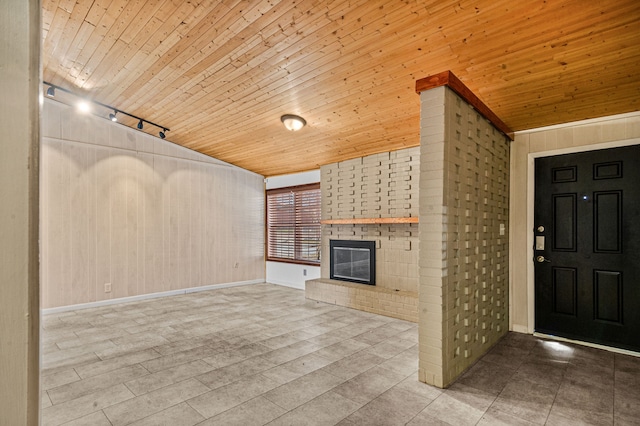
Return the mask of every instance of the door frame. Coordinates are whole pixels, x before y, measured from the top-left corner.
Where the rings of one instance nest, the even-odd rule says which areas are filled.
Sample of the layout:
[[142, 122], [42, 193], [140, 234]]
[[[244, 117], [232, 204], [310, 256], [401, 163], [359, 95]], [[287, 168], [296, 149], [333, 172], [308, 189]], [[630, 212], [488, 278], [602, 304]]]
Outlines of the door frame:
[[[640, 145], [640, 138], [629, 139], [564, 148], [553, 150], [543, 151], [528, 153], [527, 162], [527, 207], [526, 212], [527, 240], [527, 279], [528, 333], [532, 335], [535, 331], [535, 270], [533, 261], [534, 255], [534, 235], [533, 231], [534, 227], [535, 187], [535, 158], [560, 155], [565, 154], [585, 152], [596, 150], [629, 146], [634, 145]], [[603, 347], [602, 345], [594, 345], [599, 347]], [[590, 342], [589, 345], [594, 346]]]

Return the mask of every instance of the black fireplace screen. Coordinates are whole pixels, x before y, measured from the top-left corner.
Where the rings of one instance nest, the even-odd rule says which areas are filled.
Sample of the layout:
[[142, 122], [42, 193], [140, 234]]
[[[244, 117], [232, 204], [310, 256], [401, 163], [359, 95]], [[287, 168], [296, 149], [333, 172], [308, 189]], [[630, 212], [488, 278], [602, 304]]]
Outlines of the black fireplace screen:
[[330, 240], [330, 278], [338, 280], [360, 283], [364, 284], [375, 285], [375, 241], [343, 240]]

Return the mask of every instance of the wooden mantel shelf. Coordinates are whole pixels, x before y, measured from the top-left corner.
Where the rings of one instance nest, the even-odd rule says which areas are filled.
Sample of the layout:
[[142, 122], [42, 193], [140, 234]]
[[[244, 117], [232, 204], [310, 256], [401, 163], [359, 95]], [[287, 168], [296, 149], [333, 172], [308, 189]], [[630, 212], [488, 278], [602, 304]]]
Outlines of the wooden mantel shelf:
[[391, 224], [414, 223], [419, 223], [419, 217], [393, 217], [391, 218], [361, 218], [339, 219], [321, 220], [320, 223], [328, 225], [345, 224]]

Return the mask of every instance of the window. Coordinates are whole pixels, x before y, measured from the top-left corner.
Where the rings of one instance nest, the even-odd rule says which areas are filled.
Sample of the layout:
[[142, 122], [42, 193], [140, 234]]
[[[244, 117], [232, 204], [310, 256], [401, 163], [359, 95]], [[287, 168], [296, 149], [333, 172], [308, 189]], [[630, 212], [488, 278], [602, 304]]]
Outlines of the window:
[[297, 263], [312, 264], [320, 264], [321, 228], [320, 222], [321, 210], [320, 183], [300, 186], [267, 190], [267, 260]]

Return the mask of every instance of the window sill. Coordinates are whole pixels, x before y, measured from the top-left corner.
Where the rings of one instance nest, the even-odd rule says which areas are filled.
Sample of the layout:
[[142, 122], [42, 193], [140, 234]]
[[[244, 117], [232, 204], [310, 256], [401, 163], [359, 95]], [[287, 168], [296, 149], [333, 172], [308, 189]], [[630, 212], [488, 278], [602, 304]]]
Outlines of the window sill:
[[266, 261], [271, 262], [287, 263], [292, 264], [298, 264], [303, 265], [320, 267], [321, 265], [320, 261], [316, 262], [307, 261], [275, 258], [266, 258]]

